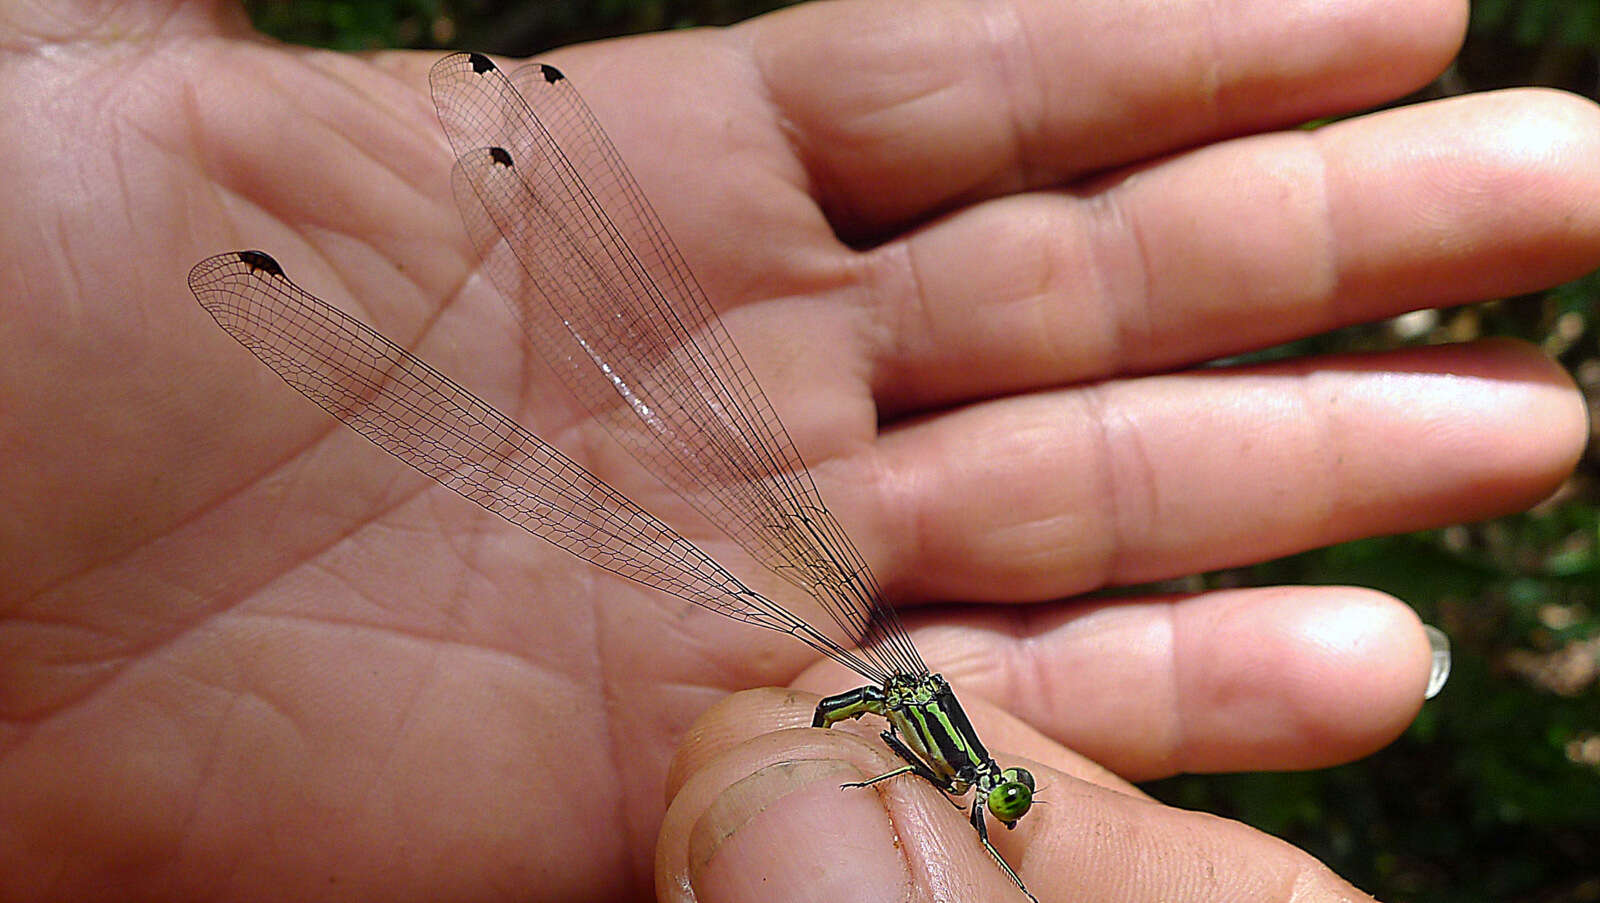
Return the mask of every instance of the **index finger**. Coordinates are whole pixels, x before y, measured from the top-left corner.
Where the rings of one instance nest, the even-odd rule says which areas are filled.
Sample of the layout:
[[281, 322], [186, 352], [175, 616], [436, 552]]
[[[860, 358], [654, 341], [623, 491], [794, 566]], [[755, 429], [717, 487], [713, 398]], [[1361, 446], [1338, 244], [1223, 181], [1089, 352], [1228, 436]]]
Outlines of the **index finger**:
[[1407, 3], [1403, 15], [1381, 0], [1214, 3], [1054, 2], [1050, 0], [974, 3], [933, 0], [886, 14], [882, 4], [855, 1], [801, 6], [747, 23], [753, 64], [830, 217], [845, 233], [884, 229], [957, 204], [1065, 179], [1230, 135], [1288, 125], [1389, 100], [1425, 84], [1453, 58], [1465, 29], [1467, 4], [1452, 0]]

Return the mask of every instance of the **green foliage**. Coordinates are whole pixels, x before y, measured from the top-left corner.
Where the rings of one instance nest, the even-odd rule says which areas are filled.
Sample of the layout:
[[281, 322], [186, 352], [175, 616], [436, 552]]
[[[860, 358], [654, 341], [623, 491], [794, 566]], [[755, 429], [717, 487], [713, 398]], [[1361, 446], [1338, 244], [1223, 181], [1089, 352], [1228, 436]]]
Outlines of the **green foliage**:
[[[1591, 455], [1559, 496], [1530, 513], [1479, 525], [1349, 543], [1206, 578], [1210, 585], [1294, 583], [1363, 585], [1404, 599], [1452, 638], [1455, 660], [1451, 681], [1396, 744], [1367, 760], [1338, 768], [1304, 773], [1177, 777], [1149, 789], [1173, 803], [1232, 815], [1292, 841], [1383, 900], [1425, 903], [1598, 903], [1600, 894], [1600, 523], [1596, 458]], [[396, 0], [293, 2], [254, 0], [247, 5], [259, 27], [286, 40], [345, 49], [448, 46], [518, 54], [625, 33], [736, 21], [782, 4], [782, 0], [555, 0], [525, 4], [496, 0]], [[1600, 383], [1599, 278], [1590, 277], [1541, 294], [1341, 330], [1219, 365], [1300, 355], [1468, 340], [1486, 335], [1511, 335], [1538, 343], [1577, 377], [1592, 400]], [[1427, 96], [1515, 84], [1548, 84], [1592, 94], [1597, 84], [1600, 0], [1474, 0], [1470, 40], [1450, 72]]]
[[726, 24], [784, 5], [794, 0], [545, 0], [531, 3], [514, 0], [246, 0], [245, 6], [257, 28], [288, 42], [345, 50], [388, 48], [466, 48], [511, 55], [525, 55], [568, 44], [660, 29]]
[[245, 4], [256, 28], [288, 42], [344, 50], [361, 50], [392, 47], [423, 47], [436, 45], [438, 22], [447, 21], [445, 0], [383, 0], [379, 2], [364, 0], [254, 0]]
[[1585, 46], [1593, 46], [1600, 41], [1600, 0], [1475, 0], [1472, 6], [1472, 26], [1474, 33], [1500, 40], [1508, 40], [1519, 46], [1532, 47], [1554, 43]]

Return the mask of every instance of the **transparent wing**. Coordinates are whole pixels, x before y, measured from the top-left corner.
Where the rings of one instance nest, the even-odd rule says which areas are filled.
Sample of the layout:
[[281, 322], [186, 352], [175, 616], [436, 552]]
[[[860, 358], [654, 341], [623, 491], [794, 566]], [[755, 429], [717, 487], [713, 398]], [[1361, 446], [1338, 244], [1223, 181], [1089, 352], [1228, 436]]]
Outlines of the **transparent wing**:
[[552, 67], [535, 64], [509, 78], [482, 54], [453, 54], [434, 66], [430, 79], [441, 121], [458, 157], [452, 181], [465, 223], [487, 270], [532, 343], [573, 393], [630, 453], [763, 566], [812, 596], [877, 669], [867, 676], [926, 673], [926, 668], [858, 551], [822, 501], [794, 445], [726, 330], [611, 142], [567, 79]]
[[405, 463], [502, 518], [606, 570], [743, 622], [793, 635], [841, 664], [871, 676], [871, 666], [782, 606], [749, 589], [704, 552], [622, 494], [406, 350], [288, 280], [275, 260], [258, 250], [220, 254], [196, 264], [189, 276], [190, 289], [219, 325], [307, 398]]

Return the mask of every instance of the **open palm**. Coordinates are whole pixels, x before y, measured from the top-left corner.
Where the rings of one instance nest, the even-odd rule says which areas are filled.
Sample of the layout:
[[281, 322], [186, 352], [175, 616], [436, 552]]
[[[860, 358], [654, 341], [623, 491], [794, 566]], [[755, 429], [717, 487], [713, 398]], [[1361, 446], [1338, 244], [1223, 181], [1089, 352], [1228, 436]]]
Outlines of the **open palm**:
[[[6, 575], [0, 614], [0, 899], [612, 899], [685, 893], [674, 877], [700, 867], [676, 812], [651, 863], [667, 800], [696, 770], [738, 768], [739, 733], [803, 724], [809, 702], [718, 706], [668, 769], [688, 724], [732, 690], [779, 683], [837, 692], [849, 678], [805, 649], [597, 572], [409, 473], [302, 401], [216, 330], [183, 286], [196, 259], [237, 246], [270, 250], [300, 283], [344, 305], [668, 517], [683, 507], [602, 439], [529, 357], [478, 268], [449, 195], [449, 154], [425, 90], [430, 54], [343, 56], [261, 43], [227, 5], [146, 2], [92, 14], [89, 4], [55, 4], [48, 20], [0, 3], [0, 155], [13, 213], [0, 228], [0, 490]], [[1367, 27], [1359, 6], [1279, 20], [1277, 3], [1181, 24], [1111, 5], [930, 6], [909, 19], [870, 3], [803, 7], [737, 27], [574, 48], [550, 55], [582, 88], [717, 304], [837, 512], [895, 597], [908, 602], [1030, 603], [1285, 554], [1335, 540], [1487, 516], [1531, 503], [1559, 482], [1583, 443], [1583, 413], [1567, 381], [1528, 348], [1499, 343], [1231, 370], [1165, 371], [1401, 310], [1529, 289], [1580, 273], [1600, 259], [1600, 119], [1573, 97], [1524, 91], [1410, 108], [1318, 130], [1238, 137], [1373, 103], [1423, 83], [1452, 53], [1462, 10], [1442, 1], [1416, 9], [1407, 29]], [[1091, 899], [1102, 886], [1162, 899], [1210, 899], [1204, 886], [1172, 891], [1136, 859], [1088, 860], [1075, 826], [1093, 792], [1105, 819], [1146, 825], [1133, 848], [1214, 844], [1225, 874], [1311, 867], [1265, 838], [1147, 804], [1091, 759], [1130, 780], [1189, 770], [1308, 767], [1360, 756], [1393, 737], [1420, 705], [1428, 651], [1415, 617], [1392, 599], [1351, 589], [1294, 588], [1094, 603], [906, 609], [925, 658], [962, 688], [992, 747], [1040, 763], [1061, 804], [1029, 819], [1025, 873], [1041, 898]], [[847, 733], [790, 732], [785, 742], [855, 749]], [[967, 837], [977, 880], [1009, 899]], [[727, 549], [689, 518], [684, 528], [718, 555]], [[980, 703], [999, 699], [1032, 730]], [[1224, 881], [1215, 899], [1251, 899]]]

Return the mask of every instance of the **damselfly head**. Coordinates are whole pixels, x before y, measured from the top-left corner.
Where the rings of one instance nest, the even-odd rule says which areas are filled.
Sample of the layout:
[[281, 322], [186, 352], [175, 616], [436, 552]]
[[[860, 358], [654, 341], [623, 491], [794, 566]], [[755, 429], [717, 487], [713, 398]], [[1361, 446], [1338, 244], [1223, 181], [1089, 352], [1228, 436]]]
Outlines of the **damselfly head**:
[[1013, 767], [1002, 770], [1001, 782], [988, 793], [986, 804], [990, 812], [1009, 829], [1014, 828], [1017, 821], [1029, 811], [1033, 801], [1034, 779], [1030, 772], [1023, 768]]

